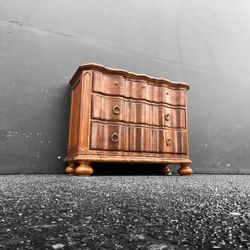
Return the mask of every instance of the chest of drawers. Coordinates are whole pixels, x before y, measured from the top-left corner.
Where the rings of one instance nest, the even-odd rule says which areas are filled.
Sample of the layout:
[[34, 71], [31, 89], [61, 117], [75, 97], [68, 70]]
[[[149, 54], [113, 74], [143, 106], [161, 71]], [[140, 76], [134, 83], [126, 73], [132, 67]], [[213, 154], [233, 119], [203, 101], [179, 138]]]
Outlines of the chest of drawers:
[[190, 167], [191, 162], [189, 158], [187, 120], [187, 114], [186, 93], [189, 88], [187, 84], [181, 83], [174, 83], [168, 80], [154, 78], [144, 75], [135, 74], [122, 70], [110, 69], [100, 65], [92, 64], [86, 64], [80, 65], [70, 82], [72, 88], [71, 95], [71, 104], [69, 126], [67, 156], [65, 160], [69, 164], [66, 169], [67, 174], [88, 175], [93, 174], [94, 170], [90, 163], [98, 162], [127, 163], [144, 163], [142, 164], [154, 163], [161, 164], [163, 174], [169, 174], [168, 164], [180, 164], [178, 172], [182, 175], [189, 175], [193, 173]]

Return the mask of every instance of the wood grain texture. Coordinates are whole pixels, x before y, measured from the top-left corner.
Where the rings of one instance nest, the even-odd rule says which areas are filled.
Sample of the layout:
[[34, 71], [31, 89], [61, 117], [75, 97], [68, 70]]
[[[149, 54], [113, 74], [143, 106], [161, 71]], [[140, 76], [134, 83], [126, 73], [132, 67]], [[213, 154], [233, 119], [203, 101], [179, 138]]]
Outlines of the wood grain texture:
[[[68, 148], [66, 160], [69, 164], [66, 171], [70, 174], [74, 173], [80, 175], [89, 175], [94, 172], [89, 163], [94, 162], [120, 162], [143, 163], [156, 163], [165, 164], [162, 169], [165, 174], [169, 171], [166, 164], [174, 163], [181, 165], [179, 173], [183, 175], [191, 173], [191, 168], [187, 167], [191, 164], [189, 157], [187, 122], [186, 92], [189, 88], [187, 84], [170, 82], [169, 80], [151, 78], [145, 75], [140, 75], [120, 70], [108, 69], [99, 65], [90, 64], [80, 66], [70, 81], [72, 88], [70, 121], [69, 122]], [[73, 168], [80, 164], [81, 167]]]

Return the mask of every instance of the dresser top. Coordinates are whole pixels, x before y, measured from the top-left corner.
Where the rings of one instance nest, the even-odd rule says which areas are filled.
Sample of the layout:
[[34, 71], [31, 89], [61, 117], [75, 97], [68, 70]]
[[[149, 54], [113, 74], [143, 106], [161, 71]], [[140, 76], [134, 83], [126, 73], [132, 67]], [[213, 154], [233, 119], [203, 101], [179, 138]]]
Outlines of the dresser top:
[[126, 78], [130, 78], [140, 80], [152, 81], [154, 83], [159, 83], [164, 84], [164, 83], [173, 87], [180, 87], [184, 88], [188, 90], [189, 89], [189, 85], [187, 83], [170, 81], [171, 80], [166, 79], [153, 77], [143, 74], [139, 74], [131, 72], [125, 71], [127, 70], [109, 68], [105, 67], [105, 66], [93, 63], [89, 63], [91, 64], [81, 64], [76, 71], [70, 81], [71, 84], [73, 84], [75, 80], [83, 70], [94, 70], [109, 74], [120, 75], [121, 75]]

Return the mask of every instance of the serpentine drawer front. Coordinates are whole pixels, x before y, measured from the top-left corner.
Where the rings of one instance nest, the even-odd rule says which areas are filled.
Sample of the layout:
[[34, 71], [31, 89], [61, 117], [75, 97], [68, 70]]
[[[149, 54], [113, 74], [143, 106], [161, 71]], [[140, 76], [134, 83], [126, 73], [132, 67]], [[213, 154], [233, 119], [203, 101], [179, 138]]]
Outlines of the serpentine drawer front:
[[110, 123], [105, 124], [93, 122], [91, 122], [91, 137], [90, 148], [98, 150], [112, 150], [134, 152], [145, 152], [183, 154], [187, 154], [187, 135], [186, 131], [176, 130], [166, 130], [141, 126], [118, 125]]
[[93, 119], [111, 121], [120, 121], [128, 123], [140, 124], [144, 124], [158, 126], [165, 126], [175, 128], [186, 128], [186, 110], [183, 108], [172, 108], [168, 106], [160, 104], [151, 103], [142, 101], [128, 100], [124, 98], [111, 97], [105, 96], [95, 95], [95, 93], [92, 97], [92, 102], [91, 106], [92, 108], [91, 114]]
[[80, 65], [70, 81], [72, 88], [68, 140], [67, 156], [64, 160], [69, 163], [66, 169], [67, 174], [88, 175], [93, 174], [94, 170], [91, 163], [98, 162], [151, 163], [156, 163], [162, 165], [162, 174], [168, 174], [170, 171], [168, 167], [169, 164], [180, 164], [178, 172], [182, 175], [189, 175], [193, 173], [189, 166], [191, 162], [189, 158], [188, 139], [186, 93], [189, 87], [186, 83], [175, 83], [165, 79], [160, 79], [154, 78], [144, 75], [131, 73], [123, 70], [110, 69], [100, 65], [92, 64], [85, 65]]

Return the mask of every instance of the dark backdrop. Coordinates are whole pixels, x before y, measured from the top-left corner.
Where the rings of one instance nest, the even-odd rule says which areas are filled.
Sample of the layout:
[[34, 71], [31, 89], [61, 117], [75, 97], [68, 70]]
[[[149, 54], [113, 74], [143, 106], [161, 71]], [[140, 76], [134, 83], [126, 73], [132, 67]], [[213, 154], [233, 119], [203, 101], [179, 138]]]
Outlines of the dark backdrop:
[[246, 0], [194, 1], [178, 0], [174, 1], [158, 0], [130, 0], [126, 1], [118, 0], [22, 0], [0, 0], [0, 173], [63, 173], [65, 165], [62, 161], [66, 152], [67, 125], [70, 97], [69, 80], [79, 64], [93, 62], [107, 66], [174, 80], [188, 82], [191, 86], [188, 97], [190, 144], [191, 157], [194, 171], [198, 173], [211, 172], [222, 173], [250, 173], [250, 114], [248, 109], [250, 105], [250, 65], [249, 61], [250, 49], [250, 3]]

